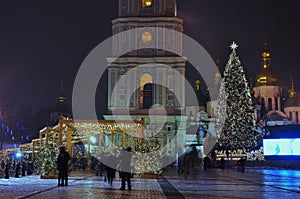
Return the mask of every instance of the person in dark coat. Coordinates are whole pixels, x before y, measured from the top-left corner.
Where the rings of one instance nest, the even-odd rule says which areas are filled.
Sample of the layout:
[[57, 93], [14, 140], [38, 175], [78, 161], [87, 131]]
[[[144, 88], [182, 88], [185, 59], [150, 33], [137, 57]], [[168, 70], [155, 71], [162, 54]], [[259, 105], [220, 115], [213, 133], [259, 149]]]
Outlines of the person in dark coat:
[[60, 147], [60, 151], [58, 155], [56, 163], [57, 163], [57, 168], [59, 172], [58, 179], [58, 186], [68, 186], [68, 164], [70, 159], [70, 155], [69, 154], [65, 149], [65, 147]]
[[7, 162], [4, 167], [4, 177], [5, 179], [9, 179], [9, 163]]
[[22, 161], [21, 169], [22, 173], [22, 176], [25, 176], [26, 166], [26, 165], [25, 161]]
[[208, 170], [211, 166], [211, 162], [209, 157], [207, 156], [203, 158], [205, 159], [203, 160], [204, 162], [204, 170]]
[[241, 159], [240, 157], [240, 161], [239, 159], [237, 163], [238, 169], [238, 171], [245, 172], [245, 165], [246, 159], [247, 158], [243, 157]]
[[19, 175], [21, 167], [20, 163], [18, 162], [15, 166], [14, 170], [15, 168], [15, 175], [14, 176], [15, 178], [19, 178]]
[[183, 155], [179, 157], [178, 162], [178, 167], [177, 171], [178, 175], [183, 175], [185, 166], [184, 163], [185, 163], [184, 160], [184, 156]]
[[122, 181], [122, 184], [120, 190], [125, 190], [125, 181], [127, 181], [127, 184], [128, 190], [131, 190], [131, 158], [132, 156], [131, 151], [132, 151], [131, 147], [129, 147], [125, 150], [122, 150], [119, 156], [120, 160], [120, 173]]
[[107, 164], [105, 168], [106, 172], [107, 182], [108, 183], [112, 186], [113, 181], [115, 177], [115, 175], [116, 169], [115, 169], [117, 165], [117, 161], [114, 155], [113, 154], [106, 157], [110, 160], [110, 165], [108, 166]]

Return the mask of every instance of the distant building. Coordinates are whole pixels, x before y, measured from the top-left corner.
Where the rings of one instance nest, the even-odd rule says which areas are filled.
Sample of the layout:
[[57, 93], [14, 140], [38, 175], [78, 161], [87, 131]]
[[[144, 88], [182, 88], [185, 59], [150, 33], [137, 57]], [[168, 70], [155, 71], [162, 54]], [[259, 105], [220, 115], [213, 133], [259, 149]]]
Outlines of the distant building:
[[291, 87], [289, 90], [289, 97], [284, 106], [284, 111], [290, 120], [295, 124], [300, 124], [300, 96], [295, 90], [294, 86], [294, 82], [291, 78]]
[[[254, 99], [255, 105], [260, 105], [256, 107], [256, 111], [255, 115], [257, 116], [257, 121], [263, 120], [267, 120], [272, 123], [266, 123], [272, 125], [282, 125], [287, 118], [281, 109], [282, 105], [281, 106], [282, 100], [281, 101], [282, 91], [282, 87], [278, 85], [278, 80], [277, 76], [271, 70], [271, 53], [267, 45], [267, 41], [265, 38], [264, 46], [264, 50], [262, 53], [262, 68], [256, 77], [256, 85], [253, 89], [254, 93]], [[272, 119], [276, 119], [273, 122]]]

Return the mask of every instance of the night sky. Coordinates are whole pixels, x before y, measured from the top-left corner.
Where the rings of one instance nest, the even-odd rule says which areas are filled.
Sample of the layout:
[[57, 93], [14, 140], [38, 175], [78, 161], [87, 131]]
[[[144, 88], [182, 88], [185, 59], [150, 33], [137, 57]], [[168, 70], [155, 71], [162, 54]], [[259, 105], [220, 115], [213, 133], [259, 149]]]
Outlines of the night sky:
[[[35, 109], [42, 105], [48, 105], [55, 104], [60, 88], [60, 80], [65, 80], [65, 94], [68, 99], [68, 103], [71, 104], [72, 87], [77, 71], [87, 54], [102, 41], [111, 36], [111, 20], [117, 17], [118, 11], [118, 0], [69, 1], [65, 0], [39, 1], [28, 0], [24, 1], [1, 1], [0, 14], [0, 94], [17, 98], [20, 102], [30, 104]], [[300, 33], [300, 16], [299, 7], [296, 0], [279, 1], [269, 0], [229, 0], [225, 1], [215, 0], [206, 1], [194, 0], [178, 0], [178, 15], [185, 20], [184, 25], [185, 33], [199, 42], [210, 54], [214, 60], [219, 59], [221, 63], [221, 70], [225, 66], [230, 51], [229, 46], [234, 39], [239, 45], [238, 52], [248, 77], [255, 77], [261, 68], [261, 53], [263, 49], [263, 42], [264, 34], [268, 35], [272, 58], [271, 69], [278, 75], [281, 85], [288, 89], [289, 83], [289, 77], [294, 77], [296, 81], [296, 90], [300, 90], [300, 80], [298, 70], [299, 65]]]

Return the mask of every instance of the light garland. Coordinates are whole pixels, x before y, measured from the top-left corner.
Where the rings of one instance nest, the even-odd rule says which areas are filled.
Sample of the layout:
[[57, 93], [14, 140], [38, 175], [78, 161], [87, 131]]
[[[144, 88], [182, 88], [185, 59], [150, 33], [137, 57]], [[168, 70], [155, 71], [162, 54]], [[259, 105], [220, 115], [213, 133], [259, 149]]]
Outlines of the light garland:
[[217, 110], [217, 119], [216, 128], [219, 133], [218, 138], [218, 142], [216, 146], [217, 149], [225, 149], [229, 150], [236, 149], [249, 149], [257, 147], [261, 136], [256, 132], [255, 127], [254, 108], [252, 107], [252, 103], [250, 91], [245, 75], [244, 71], [238, 56], [236, 55], [237, 44], [234, 43], [232, 46], [232, 52], [229, 59], [224, 72], [224, 76], [223, 81], [221, 85], [219, 97], [219, 102]]

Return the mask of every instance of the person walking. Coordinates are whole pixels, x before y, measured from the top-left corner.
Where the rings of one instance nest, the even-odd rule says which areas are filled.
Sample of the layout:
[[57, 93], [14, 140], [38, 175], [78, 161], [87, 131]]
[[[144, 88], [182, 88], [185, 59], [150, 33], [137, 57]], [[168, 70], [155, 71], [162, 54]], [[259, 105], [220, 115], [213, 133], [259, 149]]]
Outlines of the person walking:
[[20, 163], [19, 161], [18, 163], [16, 163], [14, 170], [14, 175], [15, 173], [14, 177], [16, 178], [19, 178], [20, 168], [21, 168]]
[[209, 169], [211, 166], [211, 161], [209, 157], [207, 156], [209, 155], [205, 156], [203, 161], [204, 163], [204, 165], [203, 166], [205, 171]]
[[177, 171], [178, 175], [183, 175], [184, 173], [184, 167], [185, 169], [184, 160], [184, 156], [183, 155], [179, 157], [178, 160], [178, 167]]
[[246, 159], [247, 158], [243, 157], [239, 159], [237, 163], [238, 168], [237, 171], [244, 172], [245, 172], [245, 165]]
[[220, 167], [221, 169], [225, 169], [225, 162], [224, 157], [221, 157], [220, 163]]
[[70, 155], [69, 154], [65, 149], [65, 147], [60, 147], [59, 150], [60, 150], [58, 155], [56, 163], [57, 163], [57, 168], [59, 172], [58, 179], [58, 186], [68, 186], [68, 164], [70, 159]]
[[5, 179], [9, 179], [9, 164], [7, 161], [4, 167], [4, 177]]
[[113, 155], [115, 154], [112, 154], [106, 157], [110, 160], [110, 164], [108, 165], [106, 165], [105, 169], [106, 171], [107, 183], [111, 185], [112, 186], [113, 181], [115, 177], [116, 169], [115, 169], [117, 165], [117, 161], [115, 156]]
[[132, 151], [131, 147], [129, 147], [125, 150], [122, 150], [119, 156], [120, 160], [120, 173], [122, 181], [122, 184], [120, 190], [125, 190], [125, 183], [127, 180], [127, 186], [128, 190], [131, 190], [131, 160], [132, 156], [131, 151]]

